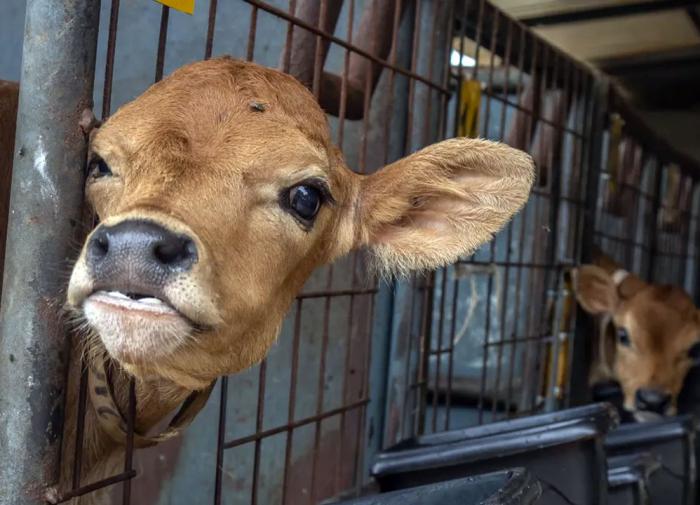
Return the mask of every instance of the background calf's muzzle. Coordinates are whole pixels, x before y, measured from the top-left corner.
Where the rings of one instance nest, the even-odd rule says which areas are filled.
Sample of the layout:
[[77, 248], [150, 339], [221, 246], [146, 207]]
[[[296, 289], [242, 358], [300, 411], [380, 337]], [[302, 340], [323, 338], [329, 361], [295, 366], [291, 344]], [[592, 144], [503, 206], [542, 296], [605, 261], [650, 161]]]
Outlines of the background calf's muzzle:
[[656, 388], [641, 388], [637, 390], [635, 397], [636, 408], [641, 411], [648, 411], [660, 414], [664, 414], [670, 405], [671, 395]]
[[198, 258], [196, 246], [193, 240], [188, 236], [175, 233], [152, 221], [140, 220], [126, 220], [112, 226], [100, 225], [93, 234], [87, 246], [86, 257], [87, 266], [93, 281], [95, 290], [109, 290], [154, 296], [159, 296], [166, 283], [172, 276], [190, 270]]

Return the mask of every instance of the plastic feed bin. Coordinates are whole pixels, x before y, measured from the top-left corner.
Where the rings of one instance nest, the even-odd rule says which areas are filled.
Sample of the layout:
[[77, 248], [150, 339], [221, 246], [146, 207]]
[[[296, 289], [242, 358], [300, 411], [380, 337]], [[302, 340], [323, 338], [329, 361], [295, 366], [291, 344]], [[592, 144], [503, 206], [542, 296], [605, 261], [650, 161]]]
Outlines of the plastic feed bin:
[[540, 485], [527, 471], [521, 468], [435, 483], [382, 494], [374, 495], [335, 503], [339, 505], [532, 505], [536, 504], [541, 493]]
[[637, 453], [629, 455], [608, 457], [608, 505], [650, 505], [648, 489], [651, 476], [660, 468], [660, 461], [657, 457], [649, 453]]
[[514, 467], [526, 467], [540, 482], [544, 491], [540, 501], [543, 505], [604, 504], [607, 498], [607, 478], [603, 440], [609, 429], [617, 425], [618, 417], [614, 408], [606, 403], [584, 407], [421, 437], [403, 442], [394, 448], [379, 455], [371, 470], [382, 490], [387, 491]]
[[695, 489], [694, 483], [696, 474], [695, 441], [696, 422], [690, 415], [658, 421], [623, 425], [609, 434], [604, 444], [609, 455], [626, 455], [641, 452], [649, 452], [659, 457], [661, 468], [650, 477], [649, 487], [650, 503], [668, 505], [694, 505]]

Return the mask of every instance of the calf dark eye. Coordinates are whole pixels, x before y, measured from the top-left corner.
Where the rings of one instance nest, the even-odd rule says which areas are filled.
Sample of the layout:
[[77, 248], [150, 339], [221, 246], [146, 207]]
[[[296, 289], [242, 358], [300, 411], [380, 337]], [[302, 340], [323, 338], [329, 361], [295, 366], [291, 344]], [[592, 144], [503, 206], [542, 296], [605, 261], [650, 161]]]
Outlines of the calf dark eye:
[[311, 185], [302, 184], [291, 188], [288, 195], [289, 208], [303, 223], [311, 224], [319, 211], [323, 198], [321, 190]]
[[617, 339], [620, 344], [624, 346], [629, 346], [631, 345], [631, 341], [628, 333], [626, 329], [619, 327], [621, 328], [617, 328]]
[[112, 175], [112, 171], [104, 160], [100, 158], [96, 158], [90, 162], [89, 169], [89, 175], [94, 178], [99, 178]]

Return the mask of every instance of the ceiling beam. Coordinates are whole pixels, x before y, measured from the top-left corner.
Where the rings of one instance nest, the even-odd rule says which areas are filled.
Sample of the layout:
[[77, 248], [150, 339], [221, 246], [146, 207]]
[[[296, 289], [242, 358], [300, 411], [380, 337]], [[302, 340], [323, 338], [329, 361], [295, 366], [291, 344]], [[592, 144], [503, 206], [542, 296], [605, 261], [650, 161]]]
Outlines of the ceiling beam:
[[520, 18], [520, 21], [529, 26], [537, 26], [569, 23], [607, 18], [621, 16], [651, 13], [666, 10], [697, 7], [700, 3], [698, 0], [659, 0], [624, 4], [616, 4], [566, 12], [549, 14]]
[[609, 73], [617, 74], [621, 73], [652, 69], [662, 69], [669, 66], [697, 65], [700, 70], [700, 47], [690, 47], [692, 48], [677, 49], [637, 55], [604, 59], [596, 61], [596, 66]]

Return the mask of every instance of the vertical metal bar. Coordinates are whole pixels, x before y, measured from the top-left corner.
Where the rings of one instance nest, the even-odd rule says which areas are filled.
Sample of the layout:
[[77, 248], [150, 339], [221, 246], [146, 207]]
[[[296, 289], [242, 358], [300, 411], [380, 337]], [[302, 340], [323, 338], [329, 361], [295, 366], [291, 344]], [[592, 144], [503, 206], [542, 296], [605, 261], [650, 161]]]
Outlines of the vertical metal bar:
[[285, 450], [284, 468], [283, 475], [282, 504], [285, 505], [288, 503], [288, 491], [290, 487], [290, 471], [294, 431], [292, 425], [295, 413], [298, 371], [300, 341], [301, 335], [302, 299], [297, 299], [295, 313], [291, 363], [291, 372], [289, 392], [289, 400], [287, 420], [287, 436]]
[[111, 100], [114, 62], [116, 45], [116, 36], [119, 16], [120, 0], [112, 0], [111, 4], [106, 56], [104, 85], [103, 92], [102, 115], [102, 119], [105, 119], [109, 116], [111, 108]]
[[[255, 432], [260, 433], [263, 427], [265, 400], [267, 361], [267, 360], [263, 360], [259, 367], [259, 378], [258, 389], [257, 408]], [[251, 505], [257, 505], [258, 499], [259, 469], [260, 469], [261, 449], [262, 440], [258, 437], [254, 443], [254, 456], [251, 499]]]
[[156, 66], [155, 81], [158, 82], [163, 78], [165, 55], [167, 40], [167, 36], [169, 17], [169, 7], [163, 6], [162, 9], [159, 33], [159, 40], [158, 44]]
[[247, 45], [246, 57], [247, 61], [252, 61], [254, 58], [255, 41], [256, 39], [257, 23], [258, 7], [254, 5], [251, 8], [251, 15], [248, 38]]
[[[288, 73], [290, 68], [292, 52], [291, 50], [283, 52], [281, 69], [283, 72]], [[291, 48], [293, 41], [293, 31], [294, 25], [289, 21], [287, 28], [285, 48]], [[296, 13], [296, 0], [289, 0], [289, 14], [293, 17]]]
[[653, 199], [648, 232], [648, 236], [650, 236], [649, 257], [648, 269], [646, 273], [648, 281], [654, 281], [654, 273], [658, 251], [658, 220], [660, 209], [663, 207], [661, 202], [662, 198], [661, 192], [663, 180], [663, 163], [657, 158], [655, 170], [655, 179]]
[[[511, 259], [511, 247], [513, 228], [513, 222], [511, 221], [507, 224], [506, 235], [506, 254], [501, 287], [501, 293], [503, 293], [503, 299], [500, 308], [501, 315], [499, 319], [500, 333], [498, 345], [495, 384], [493, 390], [495, 397], [492, 403], [492, 416], [495, 420], [497, 408], [500, 400], [501, 375], [506, 333], [505, 329], [507, 324], [506, 316], [508, 303], [508, 282]], [[506, 114], [508, 98], [509, 78], [511, 63], [510, 61], [511, 55], [513, 20], [506, 19], [507, 26], [506, 45], [504, 60], [505, 72], [501, 105], [502, 108], [501, 113], [498, 140], [503, 140], [505, 130]], [[509, 407], [506, 403], [504, 406], [507, 414]]]
[[[493, 273], [489, 273], [487, 281], [486, 308], [484, 336], [481, 374], [480, 381], [480, 388], [478, 400], [478, 424], [484, 423], [484, 403], [487, 390], [491, 327], [491, 297], [493, 289]], [[490, 121], [490, 113], [493, 89], [493, 75], [495, 52], [495, 48], [499, 30], [500, 12], [491, 6], [489, 6], [493, 11], [493, 24], [491, 28], [491, 37], [489, 70], [485, 111], [484, 126], [482, 133], [488, 139], [488, 129]], [[493, 263], [495, 259], [495, 246], [493, 240], [489, 245], [489, 262]]]
[[215, 481], [214, 498], [214, 505], [220, 505], [222, 500], [223, 467], [225, 435], [226, 427], [227, 407], [228, 391], [228, 377], [222, 377], [220, 381], [220, 394], [219, 417], [216, 456]]
[[[520, 287], [522, 276], [522, 266], [516, 267], [516, 279], [514, 291], [514, 304], [515, 310], [512, 317], [513, 323], [513, 330], [511, 340], [511, 347], [510, 351], [511, 361], [508, 374], [505, 404], [509, 416], [513, 395], [513, 390], [515, 374], [516, 359], [518, 347], [517, 337], [518, 329], [518, 318], [520, 307]], [[516, 103], [520, 108], [521, 96], [523, 93], [523, 82], [525, 73], [524, 68], [525, 62], [524, 58], [525, 54], [526, 30], [520, 25], [519, 49], [518, 64], [518, 83], [516, 91]], [[530, 128], [525, 128], [527, 121], [520, 121], [519, 116], [528, 112], [518, 109], [514, 122], [514, 127], [517, 131], [516, 138], [520, 138], [525, 139]], [[519, 238], [522, 245], [526, 226], [527, 207], [521, 212]], [[515, 262], [522, 263], [523, 252], [522, 247], [518, 249], [518, 257]], [[525, 129], [525, 132], [520, 132], [519, 129]], [[525, 145], [516, 147], [525, 148]], [[512, 245], [508, 243], [508, 249]]]
[[[124, 474], [129, 473], [133, 468], [134, 430], [135, 430], [136, 404], [135, 379], [131, 378], [129, 382], [128, 407], [127, 420], [127, 434], [124, 461]], [[131, 501], [131, 479], [126, 479], [122, 485], [122, 505], [130, 505]]]
[[100, 6], [100, 2], [87, 0], [27, 0], [23, 60], [17, 122], [16, 143], [6, 250], [0, 329], [0, 480], [2, 484], [2, 503], [17, 505], [43, 504], [45, 487], [55, 482], [61, 442], [63, 401], [68, 349], [60, 308], [64, 291], [64, 272], [72, 254], [71, 243], [81, 231], [83, 171], [86, 153], [86, 142], [79, 124], [82, 112], [91, 107]]
[[218, 0], [210, 0], [210, 4], [207, 33], [204, 58], [207, 59], [211, 58], [213, 47], [213, 42], [215, 30], [216, 17], [217, 11], [217, 4]]
[[[586, 123], [587, 149], [584, 150], [584, 159], [583, 166], [587, 174], [582, 233], [579, 262], [586, 263], [591, 260], [593, 251], [593, 241], [589, 239], [594, 233], [597, 227], [596, 218], [597, 214], [596, 210], [602, 166], [603, 131], [608, 111], [608, 97], [609, 83], [607, 79], [601, 76], [591, 79], [589, 86], [589, 106]], [[576, 321], [575, 332], [573, 341], [570, 389], [570, 404], [574, 405], [583, 403], [589, 399], [590, 393], [588, 385], [589, 365], [591, 359], [590, 338], [595, 329], [588, 318], [577, 317]]]

